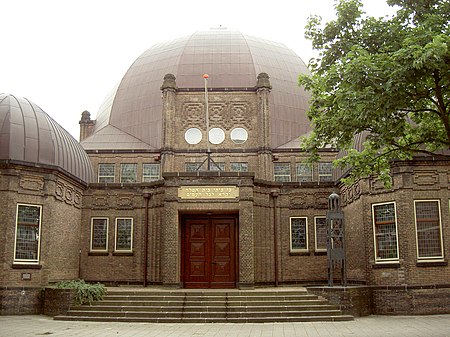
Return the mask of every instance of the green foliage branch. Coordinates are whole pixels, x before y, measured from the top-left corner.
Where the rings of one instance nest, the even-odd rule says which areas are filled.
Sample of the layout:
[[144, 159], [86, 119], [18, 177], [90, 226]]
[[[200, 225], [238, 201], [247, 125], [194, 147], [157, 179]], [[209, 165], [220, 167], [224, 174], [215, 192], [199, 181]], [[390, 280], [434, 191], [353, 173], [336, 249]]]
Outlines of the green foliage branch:
[[[351, 168], [351, 174], [344, 182], [350, 183], [358, 178], [376, 174], [389, 186], [390, 180], [389, 168], [392, 160], [407, 160], [418, 154], [449, 158], [450, 136], [450, 0], [387, 0], [388, 4], [398, 9], [395, 16], [377, 18], [366, 16], [360, 0], [341, 0], [335, 4], [336, 19], [323, 25], [320, 16], [309, 17], [305, 36], [312, 41], [313, 48], [319, 51], [319, 56], [310, 60], [309, 65], [312, 75], [301, 75], [298, 83], [311, 92], [312, 97], [308, 114], [313, 126], [313, 132], [302, 140], [302, 148], [310, 153], [310, 161], [318, 161], [320, 149], [330, 145], [343, 151], [343, 155], [335, 163], [336, 167]], [[355, 138], [358, 134], [363, 138], [362, 146], [355, 146]]]
[[102, 300], [106, 292], [106, 287], [102, 284], [99, 283], [93, 284], [86, 283], [84, 280], [72, 280], [68, 281], [61, 281], [56, 284], [56, 288], [63, 289], [76, 289], [75, 297], [74, 301], [76, 305], [88, 304], [91, 305], [93, 301]]

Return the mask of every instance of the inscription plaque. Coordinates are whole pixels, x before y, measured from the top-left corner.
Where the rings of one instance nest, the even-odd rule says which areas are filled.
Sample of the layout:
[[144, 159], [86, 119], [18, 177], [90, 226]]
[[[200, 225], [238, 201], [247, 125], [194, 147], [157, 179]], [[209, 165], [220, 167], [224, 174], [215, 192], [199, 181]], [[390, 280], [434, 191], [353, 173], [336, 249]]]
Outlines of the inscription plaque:
[[239, 188], [235, 186], [183, 186], [178, 188], [178, 197], [182, 199], [236, 199], [239, 195]]

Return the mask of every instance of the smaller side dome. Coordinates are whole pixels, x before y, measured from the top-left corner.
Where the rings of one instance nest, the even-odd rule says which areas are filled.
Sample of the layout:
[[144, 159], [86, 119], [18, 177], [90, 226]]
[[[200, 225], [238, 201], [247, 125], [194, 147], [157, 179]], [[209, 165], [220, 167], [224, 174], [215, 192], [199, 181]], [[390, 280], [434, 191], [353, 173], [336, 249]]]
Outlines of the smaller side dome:
[[80, 144], [63, 128], [34, 103], [24, 98], [14, 96], [0, 93], [0, 160], [13, 160], [35, 164], [40, 164], [56, 166], [62, 169], [68, 173], [86, 183], [93, 182], [95, 177], [92, 165], [86, 153]]

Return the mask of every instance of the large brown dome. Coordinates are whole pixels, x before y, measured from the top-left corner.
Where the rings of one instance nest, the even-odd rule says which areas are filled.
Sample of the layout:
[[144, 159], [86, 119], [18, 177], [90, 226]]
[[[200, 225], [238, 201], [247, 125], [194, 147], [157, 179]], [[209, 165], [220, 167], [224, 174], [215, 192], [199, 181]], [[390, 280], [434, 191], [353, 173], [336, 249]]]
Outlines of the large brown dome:
[[61, 169], [84, 182], [92, 182], [94, 178], [93, 168], [89, 159], [83, 148], [75, 139], [40, 108], [32, 102], [24, 98], [0, 93], [0, 160], [14, 161], [26, 164], [54, 166]]
[[308, 72], [306, 65], [294, 52], [282, 44], [244, 35], [240, 32], [223, 30], [212, 30], [199, 32], [170, 42], [158, 44], [147, 50], [132, 64], [119, 85], [105, 101], [97, 116], [94, 134], [81, 143], [87, 149], [123, 149], [127, 148], [156, 149], [161, 148], [162, 105], [160, 89], [164, 75], [168, 73], [175, 74], [178, 88], [202, 88], [204, 84], [202, 74], [209, 73], [209, 88], [255, 88], [257, 75], [262, 72], [269, 74], [272, 87], [271, 114], [271, 141], [273, 149], [294, 139], [310, 130], [309, 122], [305, 114], [309, 97], [297, 84], [298, 75]]

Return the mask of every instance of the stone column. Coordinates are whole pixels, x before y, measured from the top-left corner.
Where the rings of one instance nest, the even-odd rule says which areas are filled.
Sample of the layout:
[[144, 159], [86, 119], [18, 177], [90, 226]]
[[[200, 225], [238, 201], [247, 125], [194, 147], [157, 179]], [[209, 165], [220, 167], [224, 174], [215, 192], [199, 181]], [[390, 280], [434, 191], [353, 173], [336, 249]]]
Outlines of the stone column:
[[272, 161], [272, 155], [270, 133], [270, 96], [271, 86], [268, 74], [266, 73], [260, 73], [257, 78], [256, 92], [257, 96], [258, 122], [259, 137], [258, 140], [259, 145], [258, 156], [260, 169], [258, 178], [267, 180], [271, 180], [273, 176]]
[[177, 90], [176, 83], [176, 77], [172, 74], [166, 74], [164, 77], [163, 83], [161, 87], [162, 93], [162, 135], [161, 158], [161, 172], [174, 172], [174, 156], [173, 152], [174, 144], [174, 130], [175, 112], [176, 94]]

